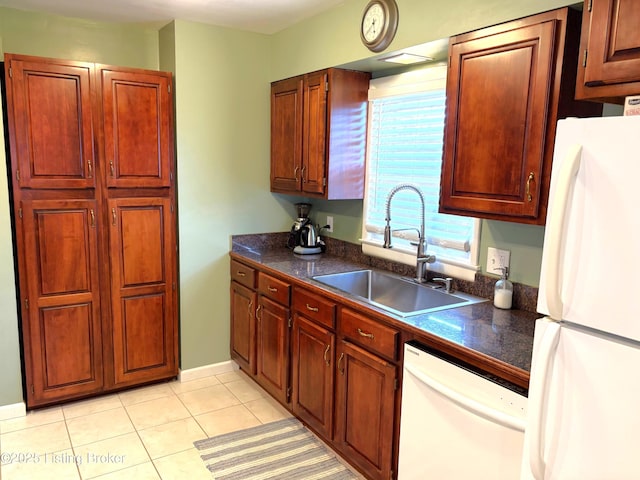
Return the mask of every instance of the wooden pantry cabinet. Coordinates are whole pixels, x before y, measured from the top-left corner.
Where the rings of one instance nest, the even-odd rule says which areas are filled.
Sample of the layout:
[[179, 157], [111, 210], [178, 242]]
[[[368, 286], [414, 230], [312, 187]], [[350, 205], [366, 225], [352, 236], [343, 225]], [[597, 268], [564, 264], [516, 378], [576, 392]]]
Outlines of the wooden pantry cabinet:
[[640, 3], [636, 0], [585, 0], [583, 9], [582, 32], [580, 46], [580, 57], [575, 94], [577, 99], [585, 99], [622, 104], [626, 95], [640, 95], [640, 30], [637, 23], [640, 18]]
[[564, 8], [452, 37], [449, 48], [450, 59], [447, 83], [447, 114], [441, 183], [440, 212], [529, 224], [545, 224], [549, 185], [557, 120], [571, 116], [583, 117], [601, 115], [602, 106], [589, 102], [578, 102], [573, 99], [580, 28], [579, 12]]
[[271, 170], [270, 179], [272, 192], [302, 195], [327, 199], [362, 199], [364, 192], [364, 174], [368, 91], [370, 73], [330, 68], [271, 83]]
[[27, 406], [31, 408], [177, 376], [177, 274], [172, 83], [170, 73], [19, 55], [5, 54], [6, 95], [23, 348], [24, 353]]

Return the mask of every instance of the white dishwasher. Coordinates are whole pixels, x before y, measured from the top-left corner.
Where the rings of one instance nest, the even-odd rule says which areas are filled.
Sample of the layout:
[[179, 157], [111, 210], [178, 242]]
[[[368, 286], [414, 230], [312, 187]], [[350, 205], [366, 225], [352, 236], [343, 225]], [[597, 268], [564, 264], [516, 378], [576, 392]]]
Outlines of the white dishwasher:
[[405, 343], [398, 468], [398, 480], [470, 480], [513, 480], [519, 478], [521, 465], [527, 400], [525, 396], [485, 378], [467, 366], [456, 363], [416, 342]]

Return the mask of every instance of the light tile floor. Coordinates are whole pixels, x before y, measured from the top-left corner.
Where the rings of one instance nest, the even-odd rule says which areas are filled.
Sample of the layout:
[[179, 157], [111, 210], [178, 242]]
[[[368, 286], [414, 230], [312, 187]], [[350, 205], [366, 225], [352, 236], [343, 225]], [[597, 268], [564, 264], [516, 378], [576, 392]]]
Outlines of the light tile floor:
[[192, 443], [197, 440], [289, 417], [290, 413], [241, 372], [235, 371], [186, 382], [175, 381], [146, 387], [31, 412], [22, 417], [0, 421], [0, 479], [5, 480], [40, 479], [73, 480], [98, 478], [102, 480], [130, 479], [143, 480], [185, 480], [212, 480]]

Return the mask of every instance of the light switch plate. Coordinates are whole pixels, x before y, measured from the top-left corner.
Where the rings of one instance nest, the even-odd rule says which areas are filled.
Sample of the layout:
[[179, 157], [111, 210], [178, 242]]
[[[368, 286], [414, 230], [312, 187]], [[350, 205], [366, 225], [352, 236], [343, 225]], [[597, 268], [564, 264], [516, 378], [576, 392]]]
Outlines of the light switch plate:
[[510, 258], [510, 251], [506, 250], [503, 250], [491, 247], [488, 247], [487, 262], [487, 272], [498, 275], [502, 275], [502, 271], [501, 268], [505, 267], [509, 268]]

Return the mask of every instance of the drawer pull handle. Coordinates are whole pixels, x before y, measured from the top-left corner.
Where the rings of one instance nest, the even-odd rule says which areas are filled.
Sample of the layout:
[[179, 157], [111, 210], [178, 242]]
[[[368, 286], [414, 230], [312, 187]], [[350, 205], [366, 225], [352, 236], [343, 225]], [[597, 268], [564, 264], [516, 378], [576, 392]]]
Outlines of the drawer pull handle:
[[338, 369], [341, 374], [344, 375], [344, 371], [343, 367], [341, 370], [341, 363], [344, 357], [344, 353], [341, 353], [340, 357], [339, 358], [338, 365]]
[[262, 307], [262, 305], [258, 305], [258, 306], [256, 310], [256, 317], [260, 322], [261, 320], [261, 316], [260, 312]]
[[307, 310], [314, 312], [318, 312], [319, 310], [319, 308], [318, 307], [314, 307], [310, 306], [307, 302], [306, 306]]
[[372, 339], [374, 339], [374, 334], [372, 333], [367, 333], [362, 330], [359, 328], [357, 328], [357, 331], [360, 336]]
[[267, 288], [269, 292], [270, 292], [274, 293], [278, 291], [278, 289], [274, 287], [268, 286]]
[[327, 355], [330, 349], [330, 344], [328, 344], [325, 349], [323, 357], [326, 365], [329, 366], [330, 366], [330, 363], [328, 359]]
[[237, 274], [238, 277], [245, 277], [246, 275], [246, 273], [242, 271], [238, 271]]

